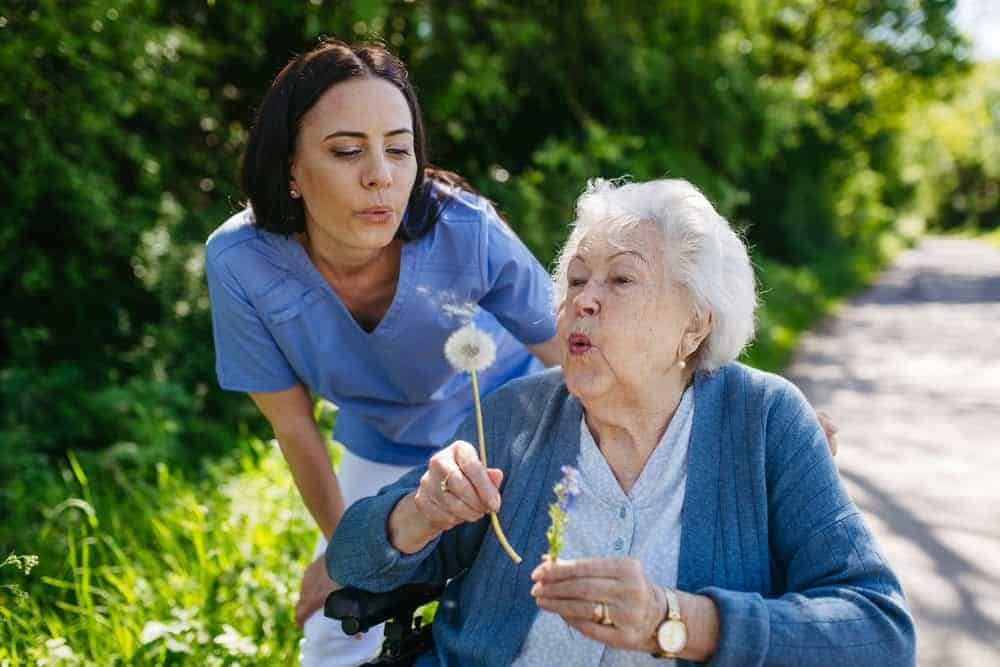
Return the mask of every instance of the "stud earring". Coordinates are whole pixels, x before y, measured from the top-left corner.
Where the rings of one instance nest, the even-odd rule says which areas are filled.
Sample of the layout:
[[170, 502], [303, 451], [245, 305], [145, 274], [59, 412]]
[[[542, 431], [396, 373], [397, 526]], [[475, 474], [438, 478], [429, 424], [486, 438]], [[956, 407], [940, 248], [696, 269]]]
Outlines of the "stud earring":
[[289, 192], [290, 197], [294, 199], [298, 199], [301, 195], [296, 189], [292, 188]]
[[682, 359], [678, 361], [678, 365], [681, 370], [684, 370], [686, 367], [686, 360]]

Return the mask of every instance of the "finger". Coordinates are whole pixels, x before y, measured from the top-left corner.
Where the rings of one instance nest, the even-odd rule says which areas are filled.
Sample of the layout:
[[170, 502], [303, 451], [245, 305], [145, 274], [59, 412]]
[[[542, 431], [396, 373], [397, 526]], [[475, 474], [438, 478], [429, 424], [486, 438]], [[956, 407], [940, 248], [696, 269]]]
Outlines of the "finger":
[[303, 613], [300, 605], [296, 605], [295, 613], [294, 617], [296, 625], [300, 630], [304, 628], [304, 624], [307, 619], [305, 614]]
[[321, 603], [316, 600], [303, 598], [298, 601], [295, 610], [295, 622], [300, 629], [304, 627], [305, 622], [320, 608]]
[[424, 493], [441, 514], [441, 519], [447, 519], [454, 525], [462, 522], [479, 520], [483, 512], [476, 510], [477, 496], [464, 477], [454, 458], [456, 445], [468, 443], [457, 442], [444, 451], [440, 452], [431, 459], [427, 472], [421, 478], [420, 486]]
[[595, 600], [616, 600], [621, 593], [628, 590], [621, 580], [606, 578], [583, 578], [554, 582], [536, 582], [530, 592], [538, 598], [548, 598], [583, 601], [591, 603]]
[[482, 504], [486, 511], [498, 511], [500, 507], [500, 497], [499, 492], [487, 473], [487, 469], [481, 462], [473, 449], [469, 447], [456, 448], [456, 462], [476, 495], [476, 499], [465, 499], [471, 505]]
[[828, 436], [828, 443], [831, 455], [836, 456], [838, 452], [839, 447], [837, 435], [833, 434]]
[[595, 608], [599, 603], [593, 601], [573, 600], [545, 597], [539, 597], [535, 599], [537, 607], [555, 613], [568, 620], [583, 621], [593, 621], [595, 612]]
[[623, 574], [635, 569], [634, 559], [616, 558], [584, 558], [580, 559], [565, 559], [547, 560], [539, 565], [532, 573], [532, 580], [551, 583], [565, 580], [583, 578], [604, 578], [617, 579], [622, 578]]
[[615, 648], [629, 648], [622, 629], [612, 625], [602, 625], [591, 620], [584, 620], [566, 619], [566, 622], [585, 636]]
[[[462, 479], [461, 473], [457, 473], [449, 478], [448, 490], [441, 495], [440, 500], [443, 507], [454, 516], [459, 518], [463, 522], [475, 522], [482, 518], [488, 510], [482, 507], [470, 484]], [[474, 498], [473, 505], [466, 499], [470, 497]]]
[[425, 475], [426, 479], [422, 479], [418, 490], [414, 497], [414, 502], [418, 510], [430, 525], [441, 531], [447, 530], [465, 520], [455, 515], [451, 510], [444, 505], [444, 501], [437, 482], [431, 481], [433, 478], [429, 475]]
[[498, 490], [503, 480], [504, 474], [502, 469], [492, 468], [487, 469], [487, 473], [491, 481]]
[[441, 505], [450, 511], [459, 513], [465, 521], [476, 521], [485, 513], [489, 511], [488, 507], [484, 506], [476, 490], [460, 468], [456, 467], [450, 467], [450, 470], [438, 485], [438, 492], [436, 496], [439, 500]]
[[837, 434], [839, 430], [837, 426], [829, 414], [823, 411], [817, 411], [817, 416], [825, 435], [828, 440]]

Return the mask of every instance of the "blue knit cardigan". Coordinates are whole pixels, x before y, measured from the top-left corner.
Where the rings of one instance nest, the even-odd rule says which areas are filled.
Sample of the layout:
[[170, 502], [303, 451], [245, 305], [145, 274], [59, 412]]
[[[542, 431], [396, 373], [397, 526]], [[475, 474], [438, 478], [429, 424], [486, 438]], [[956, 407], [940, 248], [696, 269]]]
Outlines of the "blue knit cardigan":
[[[799, 391], [783, 378], [731, 363], [711, 374], [696, 373], [694, 421], [690, 444], [677, 588], [712, 597], [721, 615], [721, 638], [711, 666], [793, 665], [800, 667], [842, 665], [914, 665], [915, 632], [899, 583], [843, 487], [814, 413]], [[386, 591], [412, 582], [448, 582], [434, 621], [435, 651], [422, 656], [417, 665], [509, 665], [517, 654], [538, 610], [530, 593], [530, 573], [546, 550], [547, 509], [562, 466], [578, 458], [582, 405], [567, 391], [559, 368], [506, 384], [484, 401], [485, 428], [491, 466], [505, 470], [499, 519], [509, 540], [525, 560], [515, 566], [489, 530], [487, 520], [455, 527], [414, 554], [402, 554], [387, 541], [385, 523], [396, 502], [418, 486], [421, 469], [348, 508], [327, 550], [327, 565], [333, 580], [372, 591]], [[475, 423], [470, 419], [455, 437], [475, 443]]]

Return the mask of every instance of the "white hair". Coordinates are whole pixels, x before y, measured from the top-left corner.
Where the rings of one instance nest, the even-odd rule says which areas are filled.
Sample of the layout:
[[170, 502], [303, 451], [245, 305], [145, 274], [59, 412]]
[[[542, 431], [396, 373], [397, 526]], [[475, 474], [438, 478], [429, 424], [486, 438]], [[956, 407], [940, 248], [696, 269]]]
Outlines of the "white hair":
[[553, 272], [555, 307], [561, 305], [567, 294], [567, 270], [570, 258], [576, 253], [581, 239], [594, 227], [621, 227], [650, 222], [660, 230], [668, 279], [684, 287], [691, 296], [698, 316], [704, 317], [711, 313], [711, 330], [694, 357], [697, 369], [711, 371], [736, 359], [753, 338], [757, 300], [754, 272], [745, 244], [702, 193], [689, 182], [679, 179], [664, 179], [637, 183], [592, 179], [577, 201], [576, 216], [569, 238], [560, 253]]

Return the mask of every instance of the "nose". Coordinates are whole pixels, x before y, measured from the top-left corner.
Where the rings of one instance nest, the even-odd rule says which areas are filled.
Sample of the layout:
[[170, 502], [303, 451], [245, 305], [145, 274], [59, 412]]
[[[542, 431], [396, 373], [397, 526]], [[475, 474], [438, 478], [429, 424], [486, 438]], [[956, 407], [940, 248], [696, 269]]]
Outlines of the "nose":
[[392, 174], [385, 156], [380, 153], [376, 153], [372, 158], [362, 176], [364, 188], [380, 190], [385, 189], [392, 185]]
[[581, 317], [588, 316], [596, 316], [600, 311], [600, 300], [597, 287], [594, 280], [586, 283], [576, 296], [574, 300], [574, 305], [576, 310], [577, 316]]

